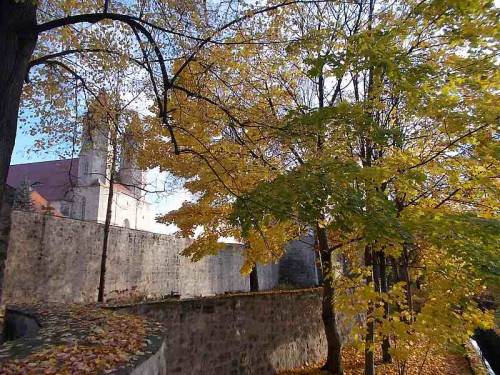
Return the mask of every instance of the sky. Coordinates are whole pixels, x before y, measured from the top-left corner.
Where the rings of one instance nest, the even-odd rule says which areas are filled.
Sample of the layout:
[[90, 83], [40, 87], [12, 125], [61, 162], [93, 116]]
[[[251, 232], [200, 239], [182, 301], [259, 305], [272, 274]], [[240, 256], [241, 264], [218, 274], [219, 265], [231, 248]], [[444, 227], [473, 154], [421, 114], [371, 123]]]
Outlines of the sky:
[[23, 134], [22, 130], [18, 129], [14, 151], [12, 157], [11, 164], [19, 164], [33, 162], [45, 161], [57, 159], [56, 155], [52, 153], [45, 154], [41, 153], [28, 153], [28, 149], [34, 144], [35, 138], [27, 134]]

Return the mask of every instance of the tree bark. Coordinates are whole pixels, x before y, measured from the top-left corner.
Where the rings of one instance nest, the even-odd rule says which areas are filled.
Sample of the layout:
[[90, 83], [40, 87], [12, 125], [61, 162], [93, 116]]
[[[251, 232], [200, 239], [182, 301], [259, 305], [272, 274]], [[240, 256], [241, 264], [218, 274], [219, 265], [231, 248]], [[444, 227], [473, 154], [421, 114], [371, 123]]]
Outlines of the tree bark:
[[411, 286], [411, 279], [409, 269], [410, 257], [409, 253], [409, 249], [410, 245], [405, 243], [403, 244], [402, 261], [400, 273], [401, 279], [405, 282], [405, 286], [407, 301], [408, 308], [410, 313], [410, 322], [413, 322], [413, 302]]
[[[370, 300], [366, 318], [367, 320], [367, 334], [365, 340], [365, 368], [364, 375], [375, 375], [375, 359], [374, 352], [375, 330], [375, 321], [373, 311], [373, 301]], [[368, 284], [374, 281], [375, 291], [379, 292], [379, 281], [378, 283], [379, 274], [373, 254], [372, 248], [368, 245], [365, 248], [365, 266], [372, 266], [372, 275], [366, 278], [366, 283]]]
[[112, 152], [110, 172], [109, 183], [109, 190], [106, 215], [104, 227], [103, 244], [101, 258], [100, 276], [97, 302], [104, 302], [106, 271], [107, 254], [109, 233], [111, 223], [112, 209], [112, 205], [114, 193], [114, 188], [115, 174], [117, 154], [117, 147], [116, 130], [117, 124], [115, 124], [115, 129], [113, 129], [112, 140]]
[[327, 343], [327, 361], [323, 369], [335, 375], [343, 375], [343, 370], [341, 354], [342, 346], [342, 341], [337, 321], [334, 303], [334, 291], [332, 285], [331, 275], [332, 271], [332, 253], [329, 247], [326, 230], [318, 227], [317, 230], [319, 248], [323, 270], [323, 280], [322, 319], [324, 324]]
[[254, 292], [255, 291], [259, 291], [259, 284], [258, 279], [257, 266], [254, 266], [250, 274], [250, 291]]
[[[382, 250], [379, 254], [380, 278], [380, 289], [382, 293], [388, 293], [388, 285], [386, 265], [386, 257]], [[382, 358], [384, 363], [391, 363], [392, 359], [389, 352], [390, 346], [390, 342], [389, 337], [385, 336], [384, 335], [382, 345]], [[387, 319], [389, 312], [389, 304], [386, 302], [384, 302], [384, 319]]]
[[37, 34], [33, 31], [36, 25], [36, 2], [32, 1], [19, 2], [11, 0], [0, 0], [0, 55], [2, 59], [0, 66], [0, 211], [2, 204], [8, 172], [16, 137], [18, 112], [25, 74], [37, 41]]

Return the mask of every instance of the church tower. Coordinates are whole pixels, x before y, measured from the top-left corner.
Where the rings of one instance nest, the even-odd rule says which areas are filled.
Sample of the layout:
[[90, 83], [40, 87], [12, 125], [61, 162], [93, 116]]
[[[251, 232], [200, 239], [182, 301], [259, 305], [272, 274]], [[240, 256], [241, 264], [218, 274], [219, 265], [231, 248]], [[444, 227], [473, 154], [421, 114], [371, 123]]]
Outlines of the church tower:
[[111, 150], [110, 137], [110, 122], [102, 108], [105, 104], [107, 100], [105, 92], [99, 92], [99, 103], [90, 106], [89, 110], [83, 122], [82, 139], [81, 141], [82, 145], [79, 157], [78, 175], [79, 185], [84, 186], [106, 185], [109, 172], [109, 158]]
[[144, 171], [139, 168], [137, 161], [137, 153], [140, 147], [139, 143], [133, 132], [132, 127], [129, 127], [123, 135], [122, 140], [120, 160], [119, 179], [120, 183], [126, 186], [130, 191], [134, 192], [136, 197], [140, 197], [145, 185], [145, 180]]

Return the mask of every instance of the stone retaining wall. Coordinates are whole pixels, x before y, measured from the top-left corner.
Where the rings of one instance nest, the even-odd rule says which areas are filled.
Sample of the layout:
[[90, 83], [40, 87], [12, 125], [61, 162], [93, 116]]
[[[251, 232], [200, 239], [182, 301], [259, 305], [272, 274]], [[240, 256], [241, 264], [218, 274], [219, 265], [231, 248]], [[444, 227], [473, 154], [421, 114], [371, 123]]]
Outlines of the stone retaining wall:
[[321, 289], [308, 289], [282, 292], [256, 293], [178, 301], [144, 304], [113, 308], [124, 312], [141, 314], [162, 322], [166, 327], [164, 354], [160, 356], [165, 362], [165, 374], [258, 374], [263, 375], [276, 373], [282, 370], [297, 368], [309, 364], [321, 362], [326, 357], [326, 342], [321, 316]]
[[[2, 303], [16, 304], [37, 301], [60, 302], [95, 302], [97, 298], [104, 226], [100, 223], [47, 216], [27, 212], [13, 211], [12, 222], [4, 277]], [[250, 290], [249, 277], [239, 273], [243, 260], [240, 245], [229, 245], [216, 256], [207, 256], [196, 264], [178, 254], [190, 243], [187, 239], [118, 227], [111, 227], [109, 235], [105, 296], [106, 300], [156, 299], [173, 294], [183, 297], [202, 296]], [[278, 284], [278, 276], [275, 265], [259, 267], [261, 289], [270, 289]]]
[[2, 284], [5, 260], [7, 255], [7, 251], [9, 235], [10, 231], [11, 221], [10, 212], [11, 214], [15, 193], [15, 189], [14, 189], [8, 185], [5, 185], [4, 195], [0, 210], [0, 297], [2, 293]]
[[314, 247], [314, 236], [306, 236], [299, 240], [292, 241], [287, 244], [285, 253], [280, 261], [280, 282], [284, 284], [296, 286], [304, 288], [317, 286], [320, 282], [320, 277], [321, 271], [319, 271], [316, 262], [316, 254], [310, 249]]

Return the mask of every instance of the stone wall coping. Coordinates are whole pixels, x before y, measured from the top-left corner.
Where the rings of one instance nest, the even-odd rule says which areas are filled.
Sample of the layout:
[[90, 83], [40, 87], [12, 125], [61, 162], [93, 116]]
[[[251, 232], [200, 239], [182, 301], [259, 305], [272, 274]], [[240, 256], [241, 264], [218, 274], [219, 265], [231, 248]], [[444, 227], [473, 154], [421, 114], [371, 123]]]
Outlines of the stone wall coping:
[[113, 303], [103, 304], [102, 307], [113, 310], [116, 309], [121, 309], [146, 305], [181, 304], [212, 302], [237, 299], [246, 299], [256, 297], [273, 298], [279, 295], [295, 295], [299, 294], [310, 295], [320, 294], [324, 288], [320, 287], [315, 287], [313, 288], [289, 289], [252, 292], [228, 293], [221, 295], [210, 296], [180, 299], [147, 300], [134, 303]]
[[[37, 217], [41, 219], [48, 220], [52, 219], [54, 220], [71, 221], [75, 221], [84, 223], [97, 224], [102, 227], [104, 227], [104, 223], [98, 221], [82, 220], [84, 219], [66, 217], [66, 216], [51, 215], [34, 212], [29, 211], [25, 211], [13, 209], [11, 215], [24, 215], [28, 216]], [[147, 234], [149, 235], [162, 236], [169, 238], [184, 240], [189, 240], [189, 238], [181, 237], [174, 234], [167, 234], [149, 231], [139, 229], [129, 228], [124, 228], [124, 227], [111, 224], [109, 228], [126, 229], [129, 231], [137, 232]]]

